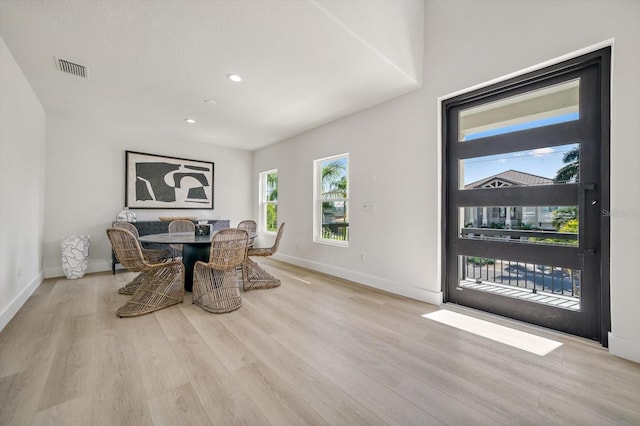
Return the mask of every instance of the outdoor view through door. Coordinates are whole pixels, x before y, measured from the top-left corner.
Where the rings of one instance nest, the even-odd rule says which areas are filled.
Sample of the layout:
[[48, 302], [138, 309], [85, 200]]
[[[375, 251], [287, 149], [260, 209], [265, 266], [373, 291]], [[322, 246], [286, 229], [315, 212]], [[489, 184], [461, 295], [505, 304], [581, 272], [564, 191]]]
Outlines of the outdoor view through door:
[[468, 306], [600, 341], [605, 344], [609, 321], [608, 282], [608, 226], [600, 213], [608, 207], [608, 166], [609, 74], [610, 52], [608, 48], [445, 101], [443, 105], [445, 225], [443, 238], [446, 249], [444, 285], [446, 301]]

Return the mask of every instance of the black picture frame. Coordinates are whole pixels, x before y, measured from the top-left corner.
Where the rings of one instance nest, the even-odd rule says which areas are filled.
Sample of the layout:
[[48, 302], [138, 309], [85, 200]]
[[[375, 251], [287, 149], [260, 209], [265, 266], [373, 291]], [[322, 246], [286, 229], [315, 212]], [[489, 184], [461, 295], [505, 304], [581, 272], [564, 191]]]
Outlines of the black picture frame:
[[125, 151], [125, 206], [134, 209], [214, 209], [214, 163], [210, 162], [131, 151]]

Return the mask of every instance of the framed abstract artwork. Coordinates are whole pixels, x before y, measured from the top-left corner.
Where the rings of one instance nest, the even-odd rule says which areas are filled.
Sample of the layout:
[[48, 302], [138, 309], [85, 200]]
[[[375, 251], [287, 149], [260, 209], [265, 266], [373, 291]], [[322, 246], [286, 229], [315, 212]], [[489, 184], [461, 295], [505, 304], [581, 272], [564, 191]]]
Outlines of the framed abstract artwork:
[[214, 163], [194, 160], [128, 151], [126, 151], [125, 182], [125, 206], [134, 209], [214, 209]]

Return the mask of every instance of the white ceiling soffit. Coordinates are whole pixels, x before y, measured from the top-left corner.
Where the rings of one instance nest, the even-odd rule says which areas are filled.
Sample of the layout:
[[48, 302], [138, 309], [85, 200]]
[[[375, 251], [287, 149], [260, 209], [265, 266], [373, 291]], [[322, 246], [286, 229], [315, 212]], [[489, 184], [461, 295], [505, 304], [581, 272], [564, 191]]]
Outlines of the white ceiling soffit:
[[[236, 148], [254, 150], [416, 89], [421, 86], [422, 70], [424, 5], [422, 0], [322, 1], [295, 0], [259, 1], [138, 1], [18, 1], [0, 0], [0, 35], [14, 56], [47, 111], [81, 119], [98, 120], [179, 140], [192, 140]], [[90, 71], [87, 79], [59, 71], [56, 58], [84, 66]], [[232, 83], [226, 77], [231, 72], [243, 77], [242, 83]], [[187, 125], [183, 120], [188, 117], [197, 120], [195, 125]], [[204, 99], [212, 99], [216, 104], [206, 104]]]

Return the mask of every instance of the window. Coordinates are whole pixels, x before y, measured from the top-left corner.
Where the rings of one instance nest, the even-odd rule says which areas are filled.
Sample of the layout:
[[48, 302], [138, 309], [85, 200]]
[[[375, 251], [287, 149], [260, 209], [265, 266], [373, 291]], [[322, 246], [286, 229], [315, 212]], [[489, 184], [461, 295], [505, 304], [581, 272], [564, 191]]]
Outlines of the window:
[[314, 242], [325, 242], [337, 245], [348, 246], [349, 233], [348, 198], [348, 166], [349, 158], [348, 153], [336, 156], [320, 159], [314, 161], [315, 204], [314, 211]]
[[260, 173], [260, 232], [276, 232], [278, 227], [277, 212], [278, 184], [278, 174], [277, 170], [272, 170]]

